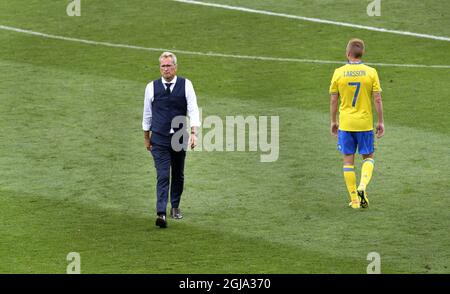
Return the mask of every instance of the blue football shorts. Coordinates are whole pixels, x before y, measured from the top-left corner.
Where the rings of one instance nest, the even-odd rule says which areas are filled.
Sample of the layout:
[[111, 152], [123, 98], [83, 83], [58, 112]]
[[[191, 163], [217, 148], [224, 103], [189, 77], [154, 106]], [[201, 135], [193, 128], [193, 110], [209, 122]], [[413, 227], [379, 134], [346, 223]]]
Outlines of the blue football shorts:
[[337, 149], [343, 154], [347, 155], [356, 153], [356, 147], [359, 153], [364, 155], [369, 154], [374, 152], [374, 135], [373, 131], [346, 131], [338, 130], [338, 136]]

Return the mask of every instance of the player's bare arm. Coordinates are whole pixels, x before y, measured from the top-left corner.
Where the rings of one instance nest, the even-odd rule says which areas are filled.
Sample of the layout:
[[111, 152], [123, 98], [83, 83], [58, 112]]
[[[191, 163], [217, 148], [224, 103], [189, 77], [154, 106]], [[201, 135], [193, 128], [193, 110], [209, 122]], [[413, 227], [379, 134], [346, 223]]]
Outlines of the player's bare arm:
[[339, 124], [338, 126], [336, 117], [337, 115], [338, 100], [339, 94], [337, 93], [332, 93], [330, 97], [330, 123], [331, 121], [330, 127], [330, 131], [333, 136], [337, 137]]
[[374, 102], [375, 107], [378, 115], [378, 120], [376, 128], [376, 132], [377, 138], [381, 138], [384, 134], [384, 123], [383, 112], [382, 101], [382, 97], [380, 92], [374, 92], [373, 96]]

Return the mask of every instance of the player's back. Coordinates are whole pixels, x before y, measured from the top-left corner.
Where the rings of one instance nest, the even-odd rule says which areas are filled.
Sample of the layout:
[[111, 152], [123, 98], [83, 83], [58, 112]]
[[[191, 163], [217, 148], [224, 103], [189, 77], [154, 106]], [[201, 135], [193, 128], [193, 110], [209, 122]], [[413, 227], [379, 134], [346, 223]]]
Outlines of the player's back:
[[371, 67], [361, 63], [349, 63], [335, 70], [330, 89], [330, 93], [339, 93], [340, 98], [339, 119], [339, 129], [346, 131], [368, 131], [373, 129], [372, 98], [373, 92], [380, 92], [381, 90], [377, 71]]

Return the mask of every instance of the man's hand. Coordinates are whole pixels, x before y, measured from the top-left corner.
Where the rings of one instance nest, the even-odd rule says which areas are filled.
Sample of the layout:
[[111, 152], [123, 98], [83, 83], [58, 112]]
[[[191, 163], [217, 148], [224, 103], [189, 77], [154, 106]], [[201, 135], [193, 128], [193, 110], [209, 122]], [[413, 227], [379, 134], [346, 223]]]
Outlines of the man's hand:
[[337, 122], [332, 122], [330, 127], [330, 131], [331, 135], [334, 135], [332, 136], [337, 137], [338, 133], [338, 130], [339, 126]]
[[151, 142], [150, 144], [150, 139], [145, 138], [144, 141], [145, 146], [148, 151], [151, 151], [152, 147]]
[[144, 144], [147, 150], [150, 151], [152, 150], [152, 146], [150, 142], [151, 133], [148, 131], [144, 131]]
[[192, 132], [189, 140], [189, 144], [192, 150], [193, 149], [197, 146], [197, 135], [193, 133]]
[[384, 134], [385, 130], [384, 125], [384, 123], [378, 123], [376, 129], [376, 134], [377, 138], [381, 138]]

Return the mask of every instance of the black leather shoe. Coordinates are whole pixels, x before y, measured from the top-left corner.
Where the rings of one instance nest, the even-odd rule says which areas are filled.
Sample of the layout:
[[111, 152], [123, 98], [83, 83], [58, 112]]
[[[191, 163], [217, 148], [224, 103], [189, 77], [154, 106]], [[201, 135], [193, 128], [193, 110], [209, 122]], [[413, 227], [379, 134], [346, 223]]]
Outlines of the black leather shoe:
[[166, 228], [167, 226], [166, 216], [164, 215], [158, 215], [158, 216], [156, 220], [155, 225], [160, 227], [161, 228]]
[[179, 208], [172, 208], [170, 214], [171, 218], [176, 219], [182, 219], [183, 217]]

